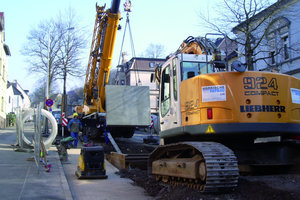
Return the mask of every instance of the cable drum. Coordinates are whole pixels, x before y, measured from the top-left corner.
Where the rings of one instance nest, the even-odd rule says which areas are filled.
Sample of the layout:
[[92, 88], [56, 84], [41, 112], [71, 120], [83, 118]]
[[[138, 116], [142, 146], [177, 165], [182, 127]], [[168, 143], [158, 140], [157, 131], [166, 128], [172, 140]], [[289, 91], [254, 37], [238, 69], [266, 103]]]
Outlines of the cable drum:
[[[41, 115], [47, 118], [51, 124], [52, 129], [50, 135], [44, 140], [44, 144], [46, 148], [47, 149], [49, 149], [51, 147], [52, 143], [55, 139], [57, 135], [57, 123], [53, 115], [48, 111], [44, 109], [41, 109]], [[23, 115], [22, 126], [24, 126], [25, 121], [30, 117], [34, 115], [34, 109], [28, 109], [30, 110], [26, 110]], [[22, 138], [25, 143], [30, 146], [33, 146], [33, 142], [28, 139], [24, 134], [22, 134]]]

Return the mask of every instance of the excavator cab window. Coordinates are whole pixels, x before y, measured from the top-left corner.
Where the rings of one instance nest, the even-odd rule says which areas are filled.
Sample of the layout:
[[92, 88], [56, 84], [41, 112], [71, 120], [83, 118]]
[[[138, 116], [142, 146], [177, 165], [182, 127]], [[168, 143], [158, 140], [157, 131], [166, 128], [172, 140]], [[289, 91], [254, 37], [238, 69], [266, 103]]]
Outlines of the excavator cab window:
[[166, 115], [169, 110], [170, 106], [170, 65], [169, 65], [162, 71], [162, 75], [161, 92], [161, 115], [164, 116]]
[[177, 75], [176, 64], [177, 58], [173, 58], [172, 62], [173, 74], [173, 88], [174, 100], [177, 101]]
[[181, 69], [181, 76], [182, 80], [185, 80], [201, 74], [206, 74], [211, 73], [213, 72], [213, 68], [211, 64], [202, 62], [182, 62]]

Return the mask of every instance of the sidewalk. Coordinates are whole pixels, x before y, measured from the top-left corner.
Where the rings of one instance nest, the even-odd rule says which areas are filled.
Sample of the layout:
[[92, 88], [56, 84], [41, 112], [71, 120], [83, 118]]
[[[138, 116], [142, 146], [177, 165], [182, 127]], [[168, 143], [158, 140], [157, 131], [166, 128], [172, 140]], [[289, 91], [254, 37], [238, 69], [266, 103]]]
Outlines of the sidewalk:
[[57, 147], [51, 147], [48, 152], [48, 161], [52, 166], [49, 173], [45, 171], [42, 167], [38, 169], [34, 160], [32, 159], [34, 155], [32, 151], [31, 153], [25, 152], [15, 152], [15, 147], [10, 146], [16, 142], [16, 131], [14, 126], [13, 128], [0, 129], [0, 189], [1, 187], [0, 194], [1, 199], [13, 200], [18, 199], [22, 200], [25, 199], [31, 200], [36, 199], [64, 199], [68, 200], [73, 198], [72, 197], [56, 148]]
[[122, 178], [118, 175], [114, 174], [119, 170], [105, 160], [106, 174], [109, 177], [106, 179], [83, 179], [79, 180], [75, 175], [75, 172], [77, 168], [78, 158], [80, 153], [80, 149], [78, 148], [76, 149], [68, 149], [69, 159], [70, 164], [65, 164], [63, 165], [65, 173], [69, 183], [70, 189], [72, 192], [74, 200], [96, 199], [99, 200], [150, 200], [154, 198], [149, 196], [148, 196], [143, 188], [136, 186], [131, 179]]
[[46, 172], [44, 168], [41, 167], [38, 169], [33, 158], [34, 153], [13, 151], [16, 149], [11, 145], [16, 143], [16, 131], [14, 126], [13, 128], [0, 129], [0, 199], [8, 200], [38, 200], [43, 199], [47, 200], [52, 199], [59, 200], [79, 200], [90, 199], [113, 200], [117, 200], [122, 199], [127, 200], [138, 200], [142, 199], [149, 200], [154, 199], [145, 193], [144, 189], [134, 185], [132, 180], [128, 179], [122, 178], [115, 174], [118, 170], [108, 162], [105, 160], [107, 179], [98, 179], [78, 180], [75, 174], [77, 167], [78, 158], [80, 153], [80, 148], [74, 149], [68, 149], [69, 157], [69, 164], [61, 164], [57, 150], [55, 146], [53, 146], [49, 149], [47, 159], [52, 166], [50, 172]]

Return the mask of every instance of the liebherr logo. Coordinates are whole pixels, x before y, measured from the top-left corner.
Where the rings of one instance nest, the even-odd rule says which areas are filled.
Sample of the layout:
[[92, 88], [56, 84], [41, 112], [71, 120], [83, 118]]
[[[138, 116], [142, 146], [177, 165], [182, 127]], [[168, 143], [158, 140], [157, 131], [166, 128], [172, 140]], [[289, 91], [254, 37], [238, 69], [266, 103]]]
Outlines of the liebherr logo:
[[240, 108], [240, 112], [280, 112], [285, 113], [286, 111], [286, 110], [285, 106], [271, 105], [241, 105]]

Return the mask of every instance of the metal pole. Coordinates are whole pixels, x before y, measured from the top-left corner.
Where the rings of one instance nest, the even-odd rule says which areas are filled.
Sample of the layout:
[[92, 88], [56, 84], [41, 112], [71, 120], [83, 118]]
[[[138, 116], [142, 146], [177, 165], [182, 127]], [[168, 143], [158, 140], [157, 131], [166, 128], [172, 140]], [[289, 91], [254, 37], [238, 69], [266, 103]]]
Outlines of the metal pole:
[[48, 56], [47, 71], [48, 69], [47, 73], [46, 86], [46, 93], [45, 95], [47, 100], [49, 97], [49, 90], [50, 90], [49, 86], [50, 80], [49, 81], [50, 77], [50, 29], [48, 32], [48, 46], [47, 48], [48, 52]]
[[65, 114], [66, 116], [67, 110], [67, 106], [66, 91], [66, 85], [67, 71], [66, 73], [67, 69], [66, 71], [66, 66], [64, 66], [64, 77], [63, 92], [63, 111]]
[[[50, 86], [50, 39], [51, 41], [50, 34], [50, 29], [48, 32], [48, 44], [47, 48], [48, 52], [48, 59], [47, 70], [46, 87], [46, 92], [45, 97], [46, 95], [46, 100], [48, 99], [50, 95], [49, 96]], [[46, 117], [44, 121], [45, 123], [45, 134], [48, 135], [48, 121]], [[48, 110], [48, 106], [45, 105], [45, 109]]]
[[[67, 102], [66, 87], [67, 71], [67, 67], [68, 63], [69, 53], [68, 54], [69, 50], [70, 36], [70, 31], [74, 30], [74, 27], [70, 27], [68, 28], [67, 29], [68, 33], [68, 37], [66, 53], [67, 59], [65, 64], [64, 62], [64, 70], [63, 81], [64, 79], [63, 88], [62, 105], [61, 113], [65, 113], [65, 116], [67, 116]], [[62, 130], [65, 128], [62, 126], [62, 121], [61, 122]], [[61, 119], [62, 120], [62, 116]]]
[[61, 106], [61, 116], [60, 121], [62, 132], [62, 137], [64, 137], [64, 126], [62, 124], [62, 113], [65, 113], [65, 116], [67, 116], [67, 102], [66, 87], [67, 71], [68, 60], [69, 54], [68, 55], [70, 39], [69, 31], [75, 30], [74, 29], [74, 27], [70, 27], [66, 29], [68, 33], [68, 37], [66, 53], [67, 58], [66, 63], [64, 61], [63, 71], [64, 69], [63, 80], [63, 92]]
[[[62, 132], [62, 138], [64, 138], [64, 127], [61, 122]], [[61, 118], [62, 118], [62, 117], [61, 116]]]
[[110, 12], [116, 14], [119, 12], [120, 0], [113, 0], [111, 6]]

